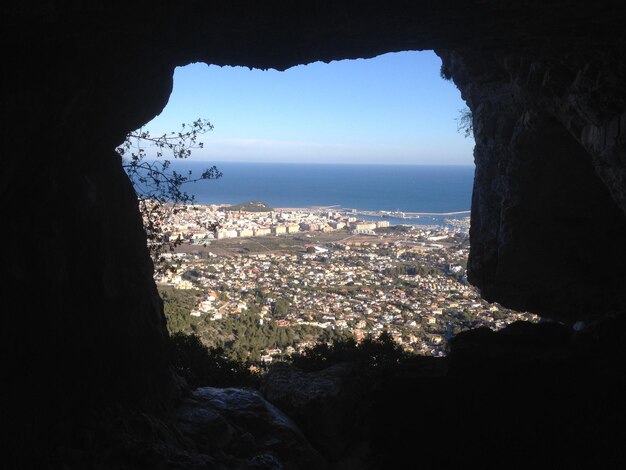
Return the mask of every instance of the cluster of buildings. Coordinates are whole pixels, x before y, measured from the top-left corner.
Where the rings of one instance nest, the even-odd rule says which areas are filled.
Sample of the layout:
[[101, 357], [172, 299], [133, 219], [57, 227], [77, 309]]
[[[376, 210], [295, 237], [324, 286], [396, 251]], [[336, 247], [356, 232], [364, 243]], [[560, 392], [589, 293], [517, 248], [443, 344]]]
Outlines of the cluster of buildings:
[[209, 206], [193, 206], [170, 216], [165, 228], [169, 233], [170, 239], [175, 240], [179, 238], [199, 243], [214, 239], [273, 236], [318, 231], [327, 232], [346, 229], [355, 233], [372, 234], [375, 229], [389, 226], [389, 221], [384, 220], [372, 221], [358, 220], [354, 217], [339, 211], [316, 209], [273, 210], [266, 212], [249, 212], [229, 210], [228, 206], [207, 205]]
[[[203, 257], [190, 254], [178, 254], [180, 264], [176, 272], [163, 274], [158, 281], [179, 287], [200, 289], [203, 295], [192, 314], [214, 322], [253, 308], [262, 319], [271, 318], [280, 326], [307, 325], [348, 332], [358, 339], [386, 330], [407, 350], [437, 356], [445, 354], [445, 340], [462, 329], [481, 326], [499, 329], [516, 320], [537, 320], [533, 315], [511, 311], [481, 299], [477, 290], [465, 282], [465, 266], [469, 245], [466, 233], [445, 228], [425, 230], [416, 226], [400, 234], [346, 237], [345, 241], [330, 243], [297, 253], [283, 252], [239, 254], [235, 256], [217, 256], [209, 252]], [[243, 213], [226, 216], [230, 225], [254, 231], [254, 224], [280, 226], [313, 227], [322, 223], [344, 222], [330, 213], [318, 214], [287, 212], [247, 218]], [[302, 349], [309, 344], [300, 344], [296, 349]], [[193, 277], [184, 274], [191, 271], [195, 272]]]

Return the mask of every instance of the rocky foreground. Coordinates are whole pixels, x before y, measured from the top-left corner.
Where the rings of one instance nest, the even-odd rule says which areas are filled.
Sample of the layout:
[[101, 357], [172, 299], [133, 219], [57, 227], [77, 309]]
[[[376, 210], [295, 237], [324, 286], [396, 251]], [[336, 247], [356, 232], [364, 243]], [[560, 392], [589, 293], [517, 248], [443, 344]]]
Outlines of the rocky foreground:
[[261, 389], [203, 387], [190, 392], [164, 420], [146, 415], [133, 416], [99, 431], [118, 436], [105, 448], [66, 449], [61, 456], [65, 468], [270, 469], [373, 469], [426, 467], [461, 468], [469, 462], [483, 461], [501, 468], [613, 468], [616, 462], [625, 462], [622, 445], [625, 429], [614, 426], [625, 419], [622, 397], [626, 391], [626, 376], [618, 360], [606, 362], [606, 339], [611, 333], [595, 327], [579, 333], [554, 323], [531, 323], [517, 322], [496, 333], [484, 328], [460, 334], [453, 340], [451, 356], [444, 358], [420, 357], [399, 367], [369, 368], [355, 362], [339, 362], [317, 370], [304, 371], [288, 364], [276, 364], [266, 375]]

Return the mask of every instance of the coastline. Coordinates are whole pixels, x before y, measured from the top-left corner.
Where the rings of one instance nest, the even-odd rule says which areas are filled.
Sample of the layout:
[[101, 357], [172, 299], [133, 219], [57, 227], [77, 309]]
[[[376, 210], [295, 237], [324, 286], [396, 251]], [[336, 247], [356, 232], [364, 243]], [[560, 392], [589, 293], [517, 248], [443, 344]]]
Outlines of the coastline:
[[[332, 206], [322, 206], [300, 207], [275, 207], [273, 211], [283, 211], [287, 212], [292, 211], [328, 211], [328, 210], [340, 212], [351, 212], [357, 215], [363, 215], [383, 217], [393, 215], [395, 211], [378, 210], [376, 211], [345, 208], [336, 205]], [[465, 215], [469, 216], [471, 214], [471, 210], [462, 210], [464, 211], [441, 212], [411, 212], [399, 211], [408, 217], [421, 216], [454, 216]], [[224, 206], [228, 204], [220, 204]]]
[[[450, 216], [465, 215], [469, 216], [471, 213], [470, 209], [465, 211], [443, 212], [410, 212], [398, 211], [405, 216], [403, 218], [408, 218], [424, 216]], [[358, 215], [376, 216], [385, 217], [392, 216], [399, 213], [398, 212], [380, 211], [356, 210], [354, 213]]]
[[[412, 226], [435, 227], [461, 228], [465, 231], [469, 230], [469, 222], [471, 211], [429, 212], [415, 212], [358, 210], [356, 209], [342, 207], [338, 205], [315, 205], [307, 207], [273, 207], [272, 210], [264, 213], [269, 214], [270, 212], [277, 213], [294, 213], [309, 214], [313, 216], [326, 216], [330, 217], [332, 213], [342, 216], [349, 219], [366, 222], [374, 222], [385, 221], [392, 226]], [[220, 208], [231, 204], [219, 204]]]

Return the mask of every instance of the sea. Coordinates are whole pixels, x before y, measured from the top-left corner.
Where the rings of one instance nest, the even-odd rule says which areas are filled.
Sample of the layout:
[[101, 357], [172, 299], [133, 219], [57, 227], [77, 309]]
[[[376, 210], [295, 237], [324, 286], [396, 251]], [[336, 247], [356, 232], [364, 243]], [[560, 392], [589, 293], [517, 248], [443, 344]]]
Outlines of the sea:
[[[285, 208], [322, 206], [345, 210], [349, 209], [373, 211], [428, 213], [445, 213], [470, 211], [474, 166], [396, 165], [362, 164], [252, 163], [175, 161], [172, 166], [178, 171], [191, 171], [198, 176], [205, 168], [215, 165], [223, 174], [222, 178], [186, 184], [185, 189], [189, 194], [194, 194], [197, 202], [201, 204], [234, 204], [255, 200], [261, 201], [273, 207]], [[393, 224], [438, 224], [444, 219], [468, 217], [467, 213], [454, 215], [422, 215], [418, 218], [385, 217]]]

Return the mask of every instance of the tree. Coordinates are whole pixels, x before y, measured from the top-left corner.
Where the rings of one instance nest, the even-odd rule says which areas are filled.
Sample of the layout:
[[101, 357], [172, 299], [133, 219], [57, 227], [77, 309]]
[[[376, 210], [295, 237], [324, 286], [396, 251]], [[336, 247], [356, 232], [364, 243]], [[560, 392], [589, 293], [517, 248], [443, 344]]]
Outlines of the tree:
[[[133, 185], [138, 199], [150, 252], [157, 270], [163, 270], [164, 251], [172, 251], [184, 241], [179, 237], [172, 240], [163, 228], [171, 216], [182, 211], [190, 212], [198, 208], [193, 206], [196, 197], [183, 189], [185, 185], [203, 180], [218, 179], [223, 175], [215, 166], [208, 167], [199, 175], [194, 175], [192, 171], [181, 173], [171, 168], [171, 159], [185, 159], [192, 155], [192, 150], [203, 148], [203, 143], [198, 141], [198, 137], [212, 130], [213, 126], [208, 120], [200, 118], [190, 124], [183, 123], [180, 131], [154, 136], [142, 128], [128, 134], [124, 142], [116, 149], [122, 158], [122, 165]], [[206, 229], [215, 231], [218, 223], [201, 221], [197, 217], [197, 222]], [[154, 151], [149, 154], [148, 149]]]
[[237, 361], [230, 359], [222, 348], [209, 348], [204, 345], [198, 336], [194, 334], [187, 334], [178, 332], [171, 335], [170, 350], [172, 364], [176, 372], [181, 376], [185, 378], [190, 387], [195, 388], [204, 386], [223, 387], [241, 386], [258, 387], [259, 383], [259, 377], [250, 371], [245, 361]]
[[332, 341], [323, 341], [305, 349], [302, 353], [294, 354], [291, 359], [295, 366], [306, 371], [320, 370], [340, 362], [349, 362], [360, 369], [360, 374], [371, 376], [371, 372], [379, 373], [384, 370], [391, 370], [408, 357], [403, 351], [400, 345], [396, 343], [388, 332], [384, 331], [376, 338], [370, 335], [358, 343], [355, 338], [348, 335], [335, 337]]
[[459, 110], [459, 115], [456, 119], [457, 123], [457, 131], [461, 134], [466, 138], [467, 138], [473, 135], [473, 116], [471, 111], [467, 106], [466, 108]]
[[282, 298], [277, 300], [272, 304], [271, 308], [272, 316], [276, 318], [282, 318], [286, 317], [289, 312], [290, 305], [288, 300]]

